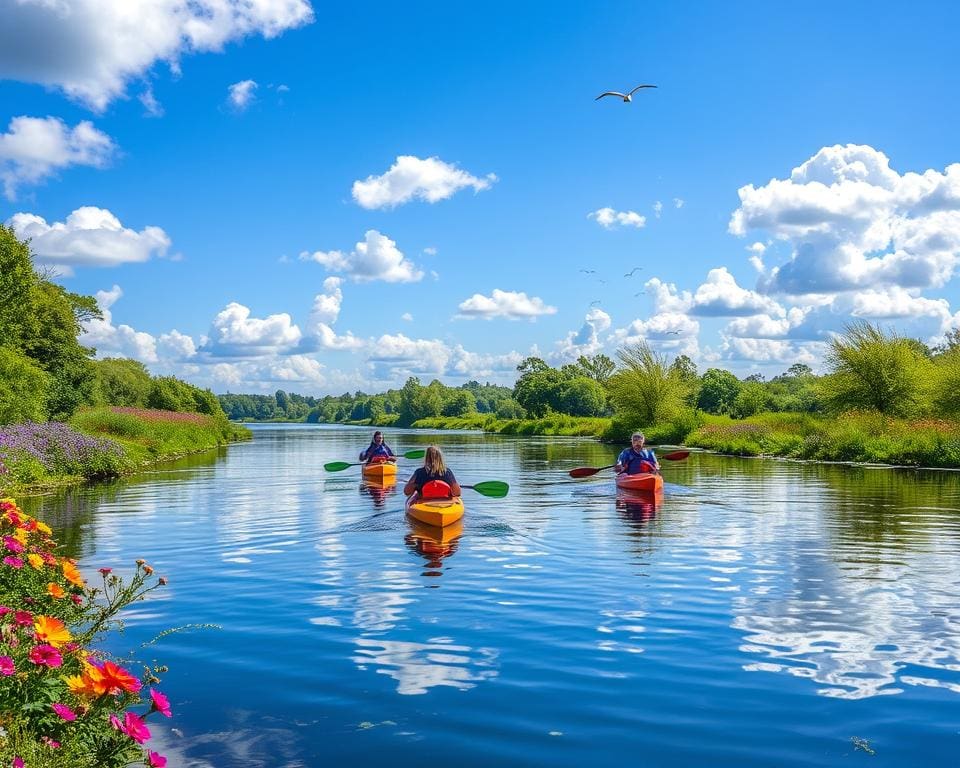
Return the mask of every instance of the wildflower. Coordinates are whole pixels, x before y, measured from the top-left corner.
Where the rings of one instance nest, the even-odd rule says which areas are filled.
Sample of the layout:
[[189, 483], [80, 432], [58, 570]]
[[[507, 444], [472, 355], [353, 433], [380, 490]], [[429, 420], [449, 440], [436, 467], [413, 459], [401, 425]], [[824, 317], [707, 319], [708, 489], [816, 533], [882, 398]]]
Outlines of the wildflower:
[[106, 577], [108, 575], [112, 572], [112, 568], [107, 567], [103, 567], [98, 569], [102, 576]]
[[28, 611], [21, 610], [14, 613], [14, 621], [17, 626], [31, 626], [34, 620], [32, 614]]
[[138, 559], [135, 561], [138, 566], [142, 566], [144, 565], [146, 561], [145, 560], [141, 558], [142, 559]]
[[83, 579], [74, 562], [65, 559], [61, 565], [64, 576], [66, 579], [76, 586], [81, 587], [85, 586]]
[[147, 565], [143, 566], [144, 571], [147, 575], [151, 575], [154, 571], [154, 570], [151, 566]]
[[15, 666], [12, 658], [8, 656], [0, 656], [0, 675], [7, 676], [13, 675], [15, 672]]
[[34, 624], [34, 629], [38, 640], [44, 641], [55, 647], [59, 647], [65, 643], [69, 642], [72, 638], [70, 631], [65, 626], [64, 622], [54, 617], [42, 615], [36, 617]]
[[22, 545], [26, 545], [28, 538], [28, 531], [23, 528], [19, 528], [13, 532], [13, 538]]
[[0, 617], [1, 617], [13, 611], [14, 610], [8, 607], [9, 606], [0, 605]]
[[48, 552], [41, 552], [40, 554], [46, 564], [54, 567], [58, 565], [58, 562], [55, 556]]
[[71, 594], [70, 597], [72, 601], [75, 605], [80, 606], [82, 603], [82, 599], [80, 595], [76, 594]]
[[164, 585], [168, 584], [168, 580], [167, 577], [163, 576], [158, 579], [160, 585]]
[[122, 732], [123, 730], [123, 726], [116, 714], [111, 714], [109, 718], [110, 724], [116, 729]]
[[56, 583], [52, 582], [47, 585], [47, 591], [50, 595], [56, 599], [61, 599], [66, 596], [66, 593], [62, 587]]
[[37, 521], [37, 530], [47, 536], [50, 536], [52, 533], [52, 529], [46, 524], [40, 521]]
[[23, 560], [19, 558], [11, 556], [8, 556], [3, 559], [3, 563], [12, 567], [18, 569], [22, 568], [24, 564]]
[[140, 689], [141, 683], [138, 679], [123, 668], [109, 661], [105, 661], [102, 665], [89, 665], [93, 667], [84, 674], [91, 679], [93, 687], [97, 694], [110, 693], [118, 695], [122, 692], [135, 692]]
[[29, 657], [31, 662], [38, 666], [45, 666], [51, 668], [61, 667], [63, 661], [60, 653], [54, 646], [47, 644], [42, 644], [34, 647], [30, 652]]
[[152, 768], [164, 768], [167, 764], [167, 758], [153, 751], [148, 751], [146, 765]]
[[16, 538], [12, 536], [3, 537], [4, 546], [10, 551], [16, 553], [21, 553], [25, 550], [23, 544]]
[[24, 763], [23, 759], [18, 756], [14, 756], [12, 763], [12, 768], [24, 768]]
[[43, 568], [44, 562], [43, 558], [38, 554], [32, 553], [27, 555], [27, 560], [31, 566], [36, 570], [39, 570]]
[[151, 738], [150, 732], [146, 725], [140, 717], [131, 711], [125, 712], [123, 724], [120, 730], [136, 742], [140, 744]]
[[50, 706], [58, 716], [65, 721], [74, 721], [77, 717], [76, 713], [67, 706], [60, 703], [54, 703]]
[[154, 689], [150, 689], [150, 694], [152, 701], [151, 711], [156, 711], [169, 718], [173, 715], [170, 709], [169, 699], [162, 693]]
[[57, 749], [61, 746], [60, 742], [54, 740], [47, 736], [43, 736], [41, 739], [42, 742], [53, 749]]

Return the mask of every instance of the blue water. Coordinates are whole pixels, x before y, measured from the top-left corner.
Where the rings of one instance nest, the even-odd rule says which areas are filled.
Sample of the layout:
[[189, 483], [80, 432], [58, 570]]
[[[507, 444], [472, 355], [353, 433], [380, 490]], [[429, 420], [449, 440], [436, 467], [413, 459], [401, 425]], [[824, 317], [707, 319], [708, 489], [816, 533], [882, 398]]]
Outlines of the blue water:
[[[145, 557], [171, 584], [127, 613], [125, 630], [109, 647], [170, 665], [161, 688], [172, 698], [174, 719], [161, 725], [155, 744], [177, 766], [230, 768], [320, 766], [346, 761], [359, 766], [503, 765], [600, 766], [919, 766], [956, 764], [960, 738], [960, 475], [692, 455], [685, 463], [665, 464], [666, 490], [661, 504], [616, 494], [608, 473], [574, 483], [563, 472], [573, 466], [610, 464], [618, 448], [572, 438], [508, 438], [472, 433], [391, 432], [387, 439], [401, 451], [437, 441], [462, 483], [502, 478], [512, 485], [505, 501], [470, 495], [462, 527], [442, 535], [408, 522], [397, 490], [365, 487], [356, 468], [330, 476], [320, 466], [326, 461], [353, 459], [370, 435], [349, 427], [255, 426], [255, 440], [122, 481], [22, 501], [25, 509], [49, 521], [90, 576], [102, 565], [128, 571], [136, 557]], [[174, 632], [143, 651], [138, 646], [166, 629], [191, 624], [219, 625]]]

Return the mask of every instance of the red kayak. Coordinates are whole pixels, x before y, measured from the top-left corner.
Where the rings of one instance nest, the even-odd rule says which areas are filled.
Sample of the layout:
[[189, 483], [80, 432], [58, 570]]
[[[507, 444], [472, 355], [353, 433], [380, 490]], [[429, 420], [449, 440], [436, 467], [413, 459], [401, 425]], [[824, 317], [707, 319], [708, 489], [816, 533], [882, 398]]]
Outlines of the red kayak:
[[661, 474], [651, 473], [641, 473], [630, 475], [624, 473], [616, 476], [615, 481], [617, 487], [626, 490], [638, 492], [653, 493], [663, 492], [663, 480]]

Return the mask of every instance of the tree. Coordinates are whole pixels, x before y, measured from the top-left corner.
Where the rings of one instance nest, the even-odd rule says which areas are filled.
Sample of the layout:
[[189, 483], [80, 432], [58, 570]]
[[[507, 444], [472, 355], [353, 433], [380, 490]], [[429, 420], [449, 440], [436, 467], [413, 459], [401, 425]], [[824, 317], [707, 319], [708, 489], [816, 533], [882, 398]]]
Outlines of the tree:
[[883, 414], [902, 416], [915, 414], [923, 410], [924, 387], [932, 370], [931, 363], [913, 340], [901, 337], [893, 332], [888, 334], [876, 326], [862, 321], [847, 326], [843, 335], [834, 339], [825, 358], [828, 374], [822, 381], [823, 396], [829, 408], [836, 412], [852, 409], [875, 410]]
[[605, 388], [595, 379], [582, 376], [566, 382], [561, 386], [558, 401], [559, 411], [574, 416], [602, 416], [607, 410], [607, 394]]
[[46, 412], [46, 399], [51, 377], [31, 360], [18, 351], [0, 345], [0, 426], [25, 421], [43, 422]]
[[706, 371], [700, 382], [700, 390], [697, 402], [699, 408], [710, 413], [719, 414], [729, 413], [734, 401], [739, 393], [742, 385], [735, 375], [723, 369], [711, 368]]
[[454, 389], [450, 393], [442, 407], [442, 416], [460, 417], [477, 412], [476, 399], [470, 391], [463, 389]]
[[577, 364], [581, 370], [583, 375], [596, 381], [602, 384], [606, 384], [610, 377], [614, 372], [616, 368], [616, 364], [607, 356], [603, 354], [597, 354], [591, 357], [584, 356], [582, 355], [578, 357]]
[[622, 347], [617, 353], [622, 366], [608, 381], [610, 396], [617, 410], [618, 416], [631, 420], [638, 426], [649, 426], [668, 421], [685, 409], [685, 398], [690, 388], [690, 383], [681, 376], [679, 372], [667, 365], [664, 357], [654, 352], [645, 341]]
[[497, 403], [495, 414], [498, 419], [522, 419], [526, 417], [525, 409], [513, 398], [505, 398]]
[[811, 376], [813, 375], [813, 371], [809, 365], [802, 363], [795, 363], [789, 367], [784, 376], [796, 378]]
[[94, 362], [93, 367], [95, 376], [94, 401], [99, 404], [132, 407], [146, 407], [148, 397], [152, 388], [151, 377], [144, 364], [135, 360], [120, 358], [105, 358]]
[[769, 396], [767, 391], [762, 383], [754, 380], [748, 380], [743, 383], [730, 408], [730, 414], [736, 418], [746, 418], [760, 412], [767, 407]]
[[[542, 366], [536, 365], [525, 366], [526, 361], [517, 367], [522, 374], [515, 384], [513, 391], [513, 398], [534, 418], [542, 417], [552, 410], [559, 410], [559, 400], [560, 388], [569, 378], [561, 371], [547, 366], [541, 359]], [[528, 361], [538, 361], [540, 358], [527, 358]]]
[[696, 365], [689, 356], [682, 354], [677, 356], [671, 364], [670, 368], [674, 371], [682, 378], [688, 381], [692, 382], [696, 381], [699, 377]]

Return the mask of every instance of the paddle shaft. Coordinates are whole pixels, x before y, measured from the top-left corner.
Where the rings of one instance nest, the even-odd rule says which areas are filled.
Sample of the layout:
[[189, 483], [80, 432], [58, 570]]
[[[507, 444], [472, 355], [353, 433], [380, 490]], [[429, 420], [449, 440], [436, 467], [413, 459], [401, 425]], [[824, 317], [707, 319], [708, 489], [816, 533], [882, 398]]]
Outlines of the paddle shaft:
[[[596, 468], [586, 467], [576, 468], [569, 471], [569, 475], [574, 478], [588, 477], [604, 470], [616, 467], [617, 464]], [[689, 455], [690, 451], [677, 451], [662, 455], [660, 458], [668, 461], [678, 461], [686, 459]]]

